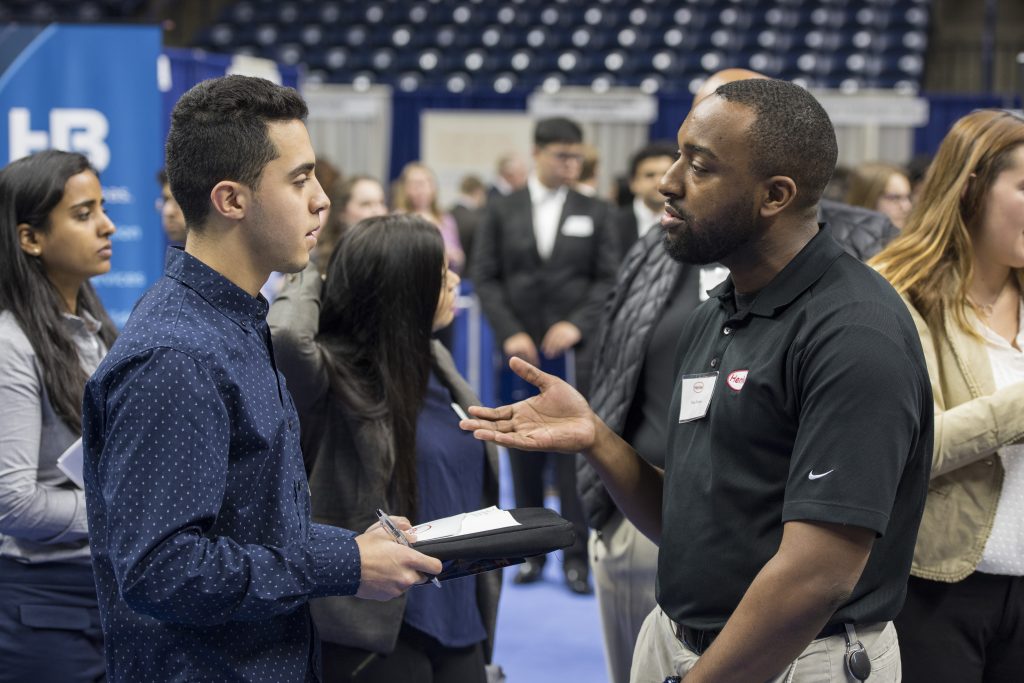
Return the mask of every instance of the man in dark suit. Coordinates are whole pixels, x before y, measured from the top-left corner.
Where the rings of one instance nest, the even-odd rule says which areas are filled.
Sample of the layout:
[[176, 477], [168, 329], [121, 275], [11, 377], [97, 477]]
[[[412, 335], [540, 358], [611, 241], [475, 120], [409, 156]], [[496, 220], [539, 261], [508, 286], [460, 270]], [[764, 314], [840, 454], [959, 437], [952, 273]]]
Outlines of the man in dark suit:
[[[486, 216], [476, 235], [470, 272], [485, 313], [506, 358], [516, 356], [549, 366], [560, 364], [570, 350], [575, 353], [575, 383], [586, 392], [591, 352], [603, 302], [614, 283], [619, 257], [616, 232], [611, 222], [608, 205], [569, 189], [578, 177], [581, 161], [582, 132], [577, 124], [563, 117], [538, 121], [534, 133], [534, 168], [524, 189], [489, 201]], [[590, 593], [586, 549], [586, 529], [575, 488], [575, 469], [571, 459], [556, 458], [562, 513], [577, 526], [577, 543], [565, 553], [564, 575], [571, 591]], [[543, 506], [543, 469], [546, 457], [510, 450], [517, 506]], [[515, 580], [525, 584], [541, 578], [544, 560], [540, 558], [522, 566]], [[508, 392], [501, 398], [515, 398], [516, 384], [502, 381]]]
[[674, 142], [662, 141], [649, 144], [636, 152], [631, 160], [629, 182], [629, 188], [634, 197], [631, 204], [621, 207], [618, 211], [616, 222], [619, 232], [620, 255], [624, 256], [631, 246], [651, 228], [659, 222], [664, 209], [664, 197], [658, 190], [659, 183], [677, 157], [677, 148]]

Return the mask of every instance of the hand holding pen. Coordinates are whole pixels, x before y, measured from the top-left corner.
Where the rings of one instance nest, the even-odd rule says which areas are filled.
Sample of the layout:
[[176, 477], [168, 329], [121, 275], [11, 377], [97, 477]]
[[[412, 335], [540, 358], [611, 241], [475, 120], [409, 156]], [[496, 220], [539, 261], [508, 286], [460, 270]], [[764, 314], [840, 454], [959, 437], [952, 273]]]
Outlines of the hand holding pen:
[[[380, 509], [376, 509], [376, 513], [382, 527], [391, 534], [395, 541], [407, 547], [411, 547], [411, 545], [406, 537], [398, 528], [387, 514]], [[436, 576], [431, 576], [430, 581], [436, 588], [441, 588], [440, 582]]]
[[[439, 560], [419, 552], [407, 543], [399, 542], [385, 524], [375, 521], [366, 531], [354, 538], [360, 557], [360, 576], [356, 597], [375, 600], [390, 600], [403, 594], [412, 586], [424, 584], [424, 576], [433, 576], [441, 573], [443, 566]], [[408, 520], [398, 517], [388, 520], [396, 527], [410, 528]]]

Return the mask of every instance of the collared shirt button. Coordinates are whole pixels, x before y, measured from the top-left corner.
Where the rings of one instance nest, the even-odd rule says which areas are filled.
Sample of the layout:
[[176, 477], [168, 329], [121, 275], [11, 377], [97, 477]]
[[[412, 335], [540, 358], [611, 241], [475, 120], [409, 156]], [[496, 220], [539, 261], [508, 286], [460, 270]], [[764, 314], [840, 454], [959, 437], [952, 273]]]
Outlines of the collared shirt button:
[[722, 332], [725, 335], [729, 335], [734, 330], [730, 327], [728, 326], [724, 326]]
[[714, 358], [710, 361], [710, 365], [713, 369], [714, 368], [718, 366], [718, 358]]
[[994, 465], [994, 461], [991, 459], [987, 459], [989, 460], [985, 460], [985, 464], [990, 467]]

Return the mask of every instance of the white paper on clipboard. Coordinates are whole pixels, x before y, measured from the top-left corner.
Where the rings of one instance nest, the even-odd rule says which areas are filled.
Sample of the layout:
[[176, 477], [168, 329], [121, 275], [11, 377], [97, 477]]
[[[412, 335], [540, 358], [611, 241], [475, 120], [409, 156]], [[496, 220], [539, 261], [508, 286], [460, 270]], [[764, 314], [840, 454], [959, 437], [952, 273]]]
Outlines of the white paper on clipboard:
[[513, 526], [520, 525], [509, 512], [498, 509], [495, 505], [487, 508], [468, 513], [464, 513], [420, 524], [409, 531], [416, 535], [417, 542], [460, 536]]
[[59, 457], [56, 464], [61, 471], [74, 483], [80, 488], [84, 489], [83, 466], [83, 453], [82, 440], [80, 437]]

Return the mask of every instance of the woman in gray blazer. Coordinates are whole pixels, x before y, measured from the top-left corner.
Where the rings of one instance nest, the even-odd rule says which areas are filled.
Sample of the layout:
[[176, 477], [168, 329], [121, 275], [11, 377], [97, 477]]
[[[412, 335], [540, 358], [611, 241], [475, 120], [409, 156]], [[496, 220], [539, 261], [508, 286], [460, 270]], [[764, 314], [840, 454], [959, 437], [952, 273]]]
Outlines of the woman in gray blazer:
[[88, 280], [110, 270], [112, 223], [103, 210], [100, 178], [83, 155], [49, 149], [19, 160], [0, 171], [0, 681], [105, 681], [105, 668], [96, 592], [91, 564], [84, 493], [57, 466], [58, 457], [81, 436], [81, 405], [86, 381], [116, 337], [116, 331]]
[[[310, 480], [314, 520], [357, 530], [372, 525], [378, 508], [423, 521], [477, 509], [497, 503], [497, 452], [458, 429], [459, 413], [479, 400], [458, 373], [448, 352], [430, 336], [452, 322], [459, 277], [447, 268], [442, 238], [436, 227], [414, 215], [369, 218], [346, 231], [332, 257], [323, 284], [314, 266], [289, 278], [268, 315], [279, 367], [286, 376], [302, 422], [302, 443]], [[324, 681], [394, 681], [483, 683], [492, 648], [500, 583], [500, 571], [445, 582], [440, 590], [426, 584], [387, 604], [340, 597], [313, 601], [312, 614], [322, 639]]]

